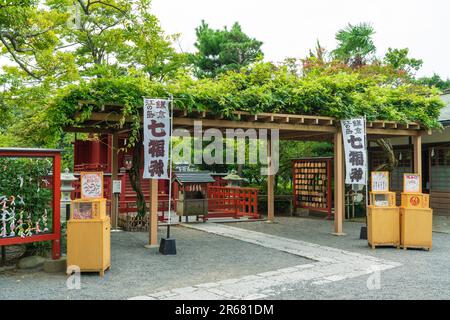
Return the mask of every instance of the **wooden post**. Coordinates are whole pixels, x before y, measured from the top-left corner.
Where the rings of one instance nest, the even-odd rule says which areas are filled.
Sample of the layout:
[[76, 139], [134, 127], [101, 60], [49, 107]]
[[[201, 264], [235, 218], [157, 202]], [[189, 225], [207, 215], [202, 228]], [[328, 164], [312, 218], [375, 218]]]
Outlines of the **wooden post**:
[[111, 225], [113, 230], [117, 230], [118, 210], [118, 203], [116, 203], [116, 196], [113, 192], [113, 181], [118, 179], [118, 151], [119, 147], [118, 142], [118, 133], [112, 133], [111, 146], [110, 154], [111, 162], [111, 175], [110, 188], [111, 210]]
[[414, 156], [413, 154], [414, 162], [414, 173], [420, 174], [420, 175], [422, 179], [422, 139], [421, 135], [417, 135], [412, 138], [414, 151], [413, 150]]
[[53, 212], [52, 227], [53, 233], [59, 236], [52, 243], [52, 260], [58, 260], [61, 255], [61, 250], [60, 236], [61, 232], [60, 215], [60, 205], [61, 187], [61, 183], [60, 179], [61, 175], [60, 173], [61, 163], [61, 157], [60, 152], [54, 155], [53, 170]]
[[150, 179], [150, 184], [149, 219], [149, 242], [148, 247], [154, 247], [158, 245], [157, 240], [157, 229], [158, 219], [157, 215], [158, 205], [158, 179]]
[[340, 235], [344, 235], [343, 230], [343, 218], [345, 202], [344, 196], [345, 192], [344, 169], [343, 137], [341, 128], [338, 128], [337, 132], [334, 136], [334, 152], [335, 156], [334, 163], [334, 224], [334, 234], [339, 236]]
[[273, 165], [272, 160], [272, 149], [271, 132], [270, 134], [267, 141], [267, 152], [268, 160], [267, 162], [268, 166], [267, 187], [267, 197], [268, 201], [267, 205], [268, 215], [268, 222], [274, 222], [274, 183], [275, 181], [272, 166]]

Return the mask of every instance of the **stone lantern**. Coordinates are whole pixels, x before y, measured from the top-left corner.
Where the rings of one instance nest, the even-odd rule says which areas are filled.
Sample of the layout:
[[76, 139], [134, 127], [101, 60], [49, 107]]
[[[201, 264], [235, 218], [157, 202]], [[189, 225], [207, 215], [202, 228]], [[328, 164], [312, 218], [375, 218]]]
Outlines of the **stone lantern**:
[[61, 175], [61, 199], [60, 203], [61, 211], [61, 223], [62, 223], [66, 222], [66, 218], [69, 213], [66, 211], [67, 205], [71, 203], [71, 192], [75, 190], [76, 189], [72, 186], [73, 182], [78, 180], [69, 170], [67, 167]]
[[224, 177], [223, 180], [229, 181], [228, 182], [228, 186], [231, 187], [240, 187], [242, 182], [243, 181], [245, 180], [238, 175], [235, 170], [232, 170], [231, 173]]

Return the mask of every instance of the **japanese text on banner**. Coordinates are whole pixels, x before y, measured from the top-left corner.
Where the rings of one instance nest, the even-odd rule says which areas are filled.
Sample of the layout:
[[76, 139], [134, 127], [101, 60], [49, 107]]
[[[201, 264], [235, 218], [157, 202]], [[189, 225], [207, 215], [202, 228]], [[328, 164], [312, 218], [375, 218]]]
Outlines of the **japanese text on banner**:
[[367, 165], [366, 140], [365, 118], [355, 118], [357, 119], [343, 120], [341, 121], [344, 143], [346, 170], [346, 178], [345, 183], [347, 184], [366, 185]]
[[144, 98], [144, 110], [143, 114], [144, 122], [144, 173], [143, 178], [148, 179], [170, 179], [168, 173], [169, 151], [170, 127], [170, 123], [169, 100], [155, 99], [148, 99]]

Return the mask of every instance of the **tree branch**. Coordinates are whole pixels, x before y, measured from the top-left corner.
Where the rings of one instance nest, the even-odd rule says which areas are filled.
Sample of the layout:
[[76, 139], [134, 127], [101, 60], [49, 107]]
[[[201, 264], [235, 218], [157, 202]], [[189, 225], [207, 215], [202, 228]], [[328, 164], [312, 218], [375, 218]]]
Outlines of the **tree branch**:
[[30, 70], [26, 67], [26, 66], [19, 58], [16, 54], [13, 48], [11, 48], [2, 34], [0, 34], [0, 39], [3, 44], [11, 55], [16, 63], [20, 66], [22, 70], [23, 70], [30, 76], [35, 79], [40, 80], [40, 77], [35, 74]]
[[10, 33], [8, 32], [2, 32], [0, 36], [3, 38], [1, 39], [7, 38], [10, 42], [12, 45], [14, 50], [17, 52], [25, 53], [26, 52], [31, 52], [34, 50], [30, 48], [20, 48], [15, 37]]
[[88, 8], [92, 5], [97, 4], [102, 4], [102, 5], [110, 7], [122, 13], [122, 14], [126, 14], [126, 11], [112, 4], [106, 3], [100, 0], [98, 0], [91, 2], [89, 1], [87, 6]]

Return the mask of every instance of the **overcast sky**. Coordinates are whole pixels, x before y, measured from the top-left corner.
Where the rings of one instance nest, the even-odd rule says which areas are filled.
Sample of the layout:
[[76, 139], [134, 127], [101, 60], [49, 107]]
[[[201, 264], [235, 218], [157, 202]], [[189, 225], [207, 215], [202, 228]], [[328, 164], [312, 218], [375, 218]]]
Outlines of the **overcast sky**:
[[247, 34], [263, 42], [263, 50], [267, 61], [281, 61], [286, 57], [296, 57], [303, 58], [319, 39], [322, 45], [329, 50], [333, 50], [336, 44], [334, 37], [336, 31], [350, 23], [370, 22], [377, 32], [374, 38], [378, 55], [384, 55], [388, 47], [402, 48], [409, 47], [411, 57], [424, 59], [424, 65], [418, 75], [431, 75], [435, 72], [446, 78], [450, 76], [450, 0], [316, 0], [312, 1], [276, 0], [153, 0], [153, 13], [157, 15], [166, 33], [182, 33], [180, 44], [184, 51], [194, 51], [195, 29], [203, 18], [214, 28], [221, 28], [226, 25], [231, 26], [235, 21], [239, 22]]

